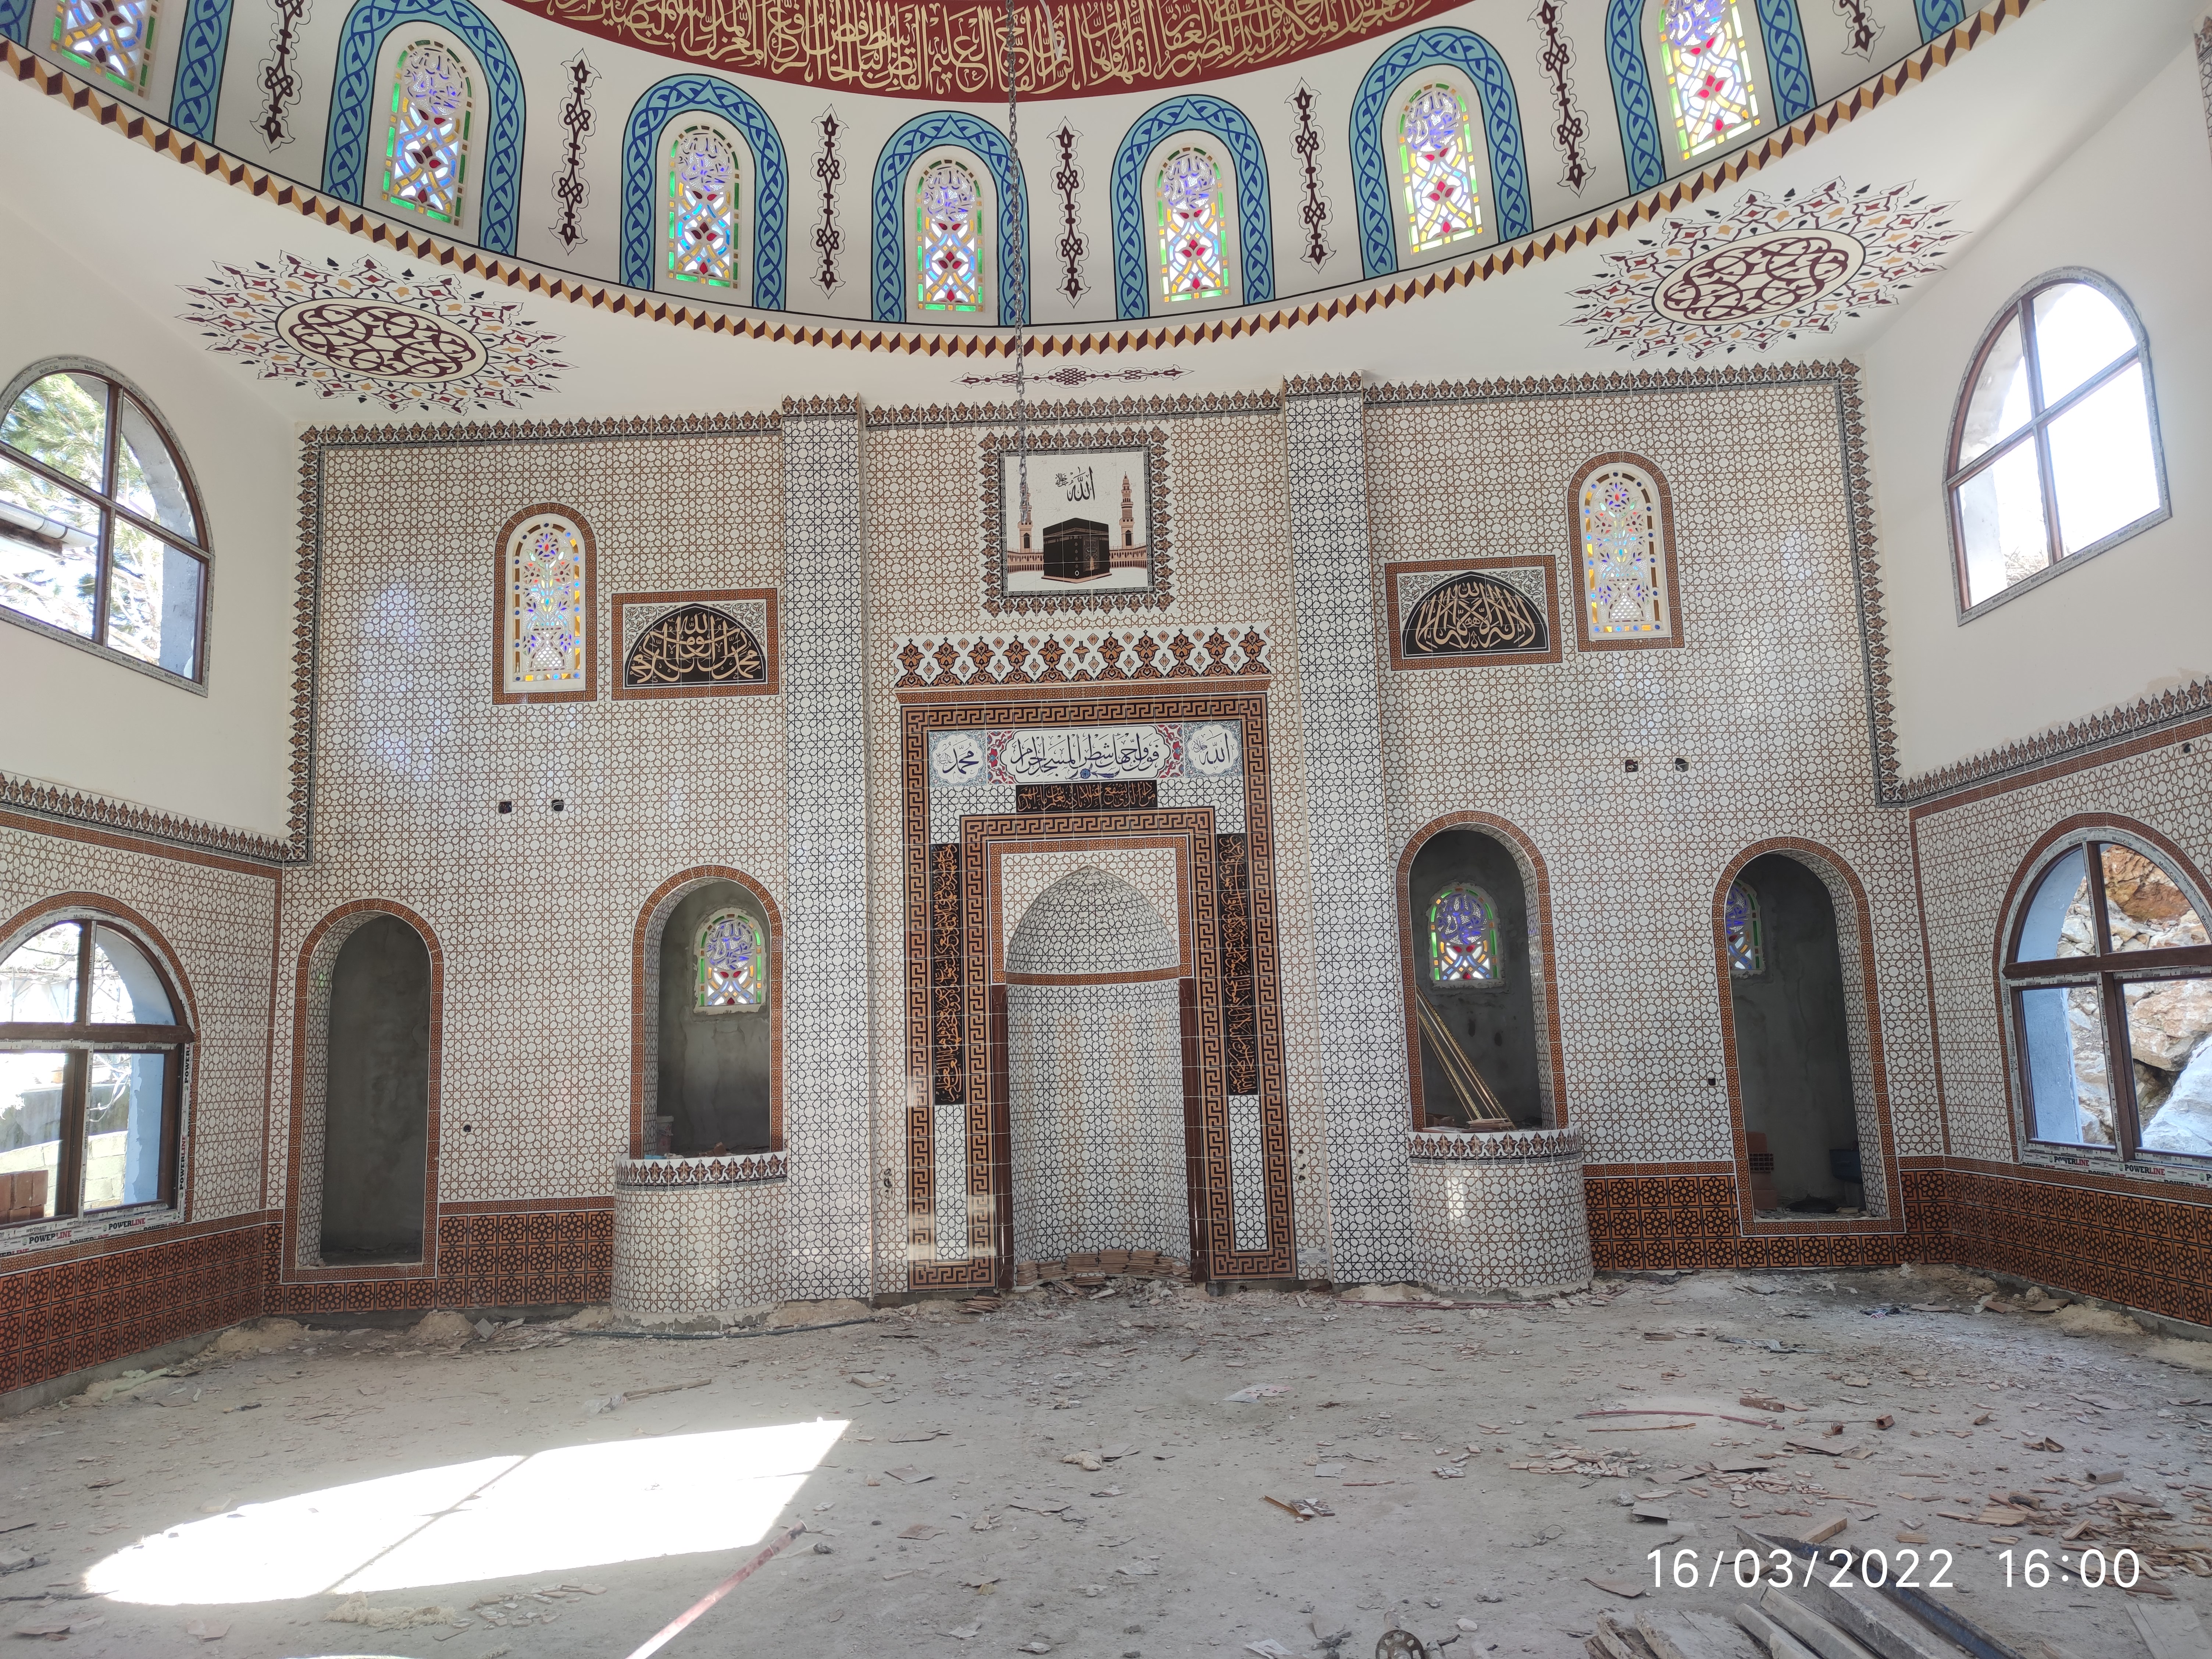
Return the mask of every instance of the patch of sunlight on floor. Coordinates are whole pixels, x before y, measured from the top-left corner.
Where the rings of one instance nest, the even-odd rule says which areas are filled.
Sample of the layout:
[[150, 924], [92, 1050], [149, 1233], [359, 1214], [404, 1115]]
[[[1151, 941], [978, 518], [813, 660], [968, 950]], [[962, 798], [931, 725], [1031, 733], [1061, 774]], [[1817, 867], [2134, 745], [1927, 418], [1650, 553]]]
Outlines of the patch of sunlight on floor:
[[151, 1606], [222, 1605], [291, 1599], [325, 1593], [379, 1592], [544, 1573], [673, 1555], [743, 1548], [761, 1540], [846, 1429], [845, 1420], [830, 1420], [574, 1446], [420, 1470], [255, 1504], [155, 1534], [97, 1564], [86, 1577], [88, 1589], [114, 1600]]

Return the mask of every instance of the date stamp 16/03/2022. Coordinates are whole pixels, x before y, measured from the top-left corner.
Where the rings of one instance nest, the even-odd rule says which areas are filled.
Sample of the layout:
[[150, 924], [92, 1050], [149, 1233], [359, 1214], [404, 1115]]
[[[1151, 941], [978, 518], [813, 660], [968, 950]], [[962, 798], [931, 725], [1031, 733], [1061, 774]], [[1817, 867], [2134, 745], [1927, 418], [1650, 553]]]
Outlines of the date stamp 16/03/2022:
[[[1711, 1588], [1725, 1581], [1747, 1590], [1767, 1584], [1787, 1589], [1814, 1577], [1838, 1590], [1856, 1588], [1943, 1590], [1961, 1588], [1954, 1575], [1959, 1564], [1953, 1552], [1944, 1548], [1850, 1551], [1840, 1549], [1808, 1556], [1789, 1548], [1702, 1551], [1686, 1547], [1649, 1551], [1655, 1589]], [[2142, 1559], [2130, 1547], [2109, 1553], [2094, 1547], [2055, 1551], [2037, 1546], [2023, 1551], [2007, 1548], [1996, 1559], [2002, 1567], [2002, 1588], [2014, 1589], [2112, 1586], [2125, 1589], [2141, 1581]]]

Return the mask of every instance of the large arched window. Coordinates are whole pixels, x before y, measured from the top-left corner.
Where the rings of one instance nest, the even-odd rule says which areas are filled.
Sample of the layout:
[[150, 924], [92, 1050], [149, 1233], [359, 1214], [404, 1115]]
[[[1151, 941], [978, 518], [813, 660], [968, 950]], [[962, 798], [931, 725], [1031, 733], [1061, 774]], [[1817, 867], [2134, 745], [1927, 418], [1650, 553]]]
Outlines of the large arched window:
[[2092, 836], [2057, 852], [2036, 878], [2017, 916], [2003, 975], [2021, 1048], [2028, 1139], [2057, 1146], [2109, 1147], [2124, 1160], [2145, 1152], [2212, 1157], [2212, 947], [2196, 897], [2160, 860], [2128, 843]]
[[695, 1007], [702, 1012], [750, 1010], [765, 1006], [768, 988], [768, 951], [760, 924], [743, 908], [728, 908], [714, 914], [701, 927], [695, 948]]
[[917, 274], [922, 308], [928, 311], [974, 312], [981, 307], [983, 268], [981, 252], [981, 195], [974, 175], [958, 162], [945, 159], [925, 167], [916, 187], [916, 244]]
[[1161, 167], [1157, 183], [1163, 294], [1168, 302], [1221, 298], [1227, 291], [1225, 243], [1220, 201], [1221, 186], [1218, 166], [1203, 149], [1186, 146], [1170, 155]]
[[459, 222], [472, 109], [472, 80], [461, 57], [434, 39], [412, 42], [400, 52], [394, 73], [384, 194], [386, 203], [452, 225]]
[[1440, 890], [1430, 907], [1428, 921], [1431, 981], [1439, 984], [1494, 981], [1499, 978], [1502, 967], [1496, 907], [1483, 889], [1466, 883], [1455, 883]]
[[709, 126], [699, 125], [684, 130], [672, 143], [669, 173], [669, 270], [676, 279], [726, 288], [735, 286], [738, 184], [735, 154], [728, 141]]
[[200, 650], [207, 587], [207, 562], [201, 516], [185, 469], [162, 426], [135, 393], [93, 367], [53, 364], [27, 372], [0, 421], [0, 612], [189, 681], [204, 678]]
[[556, 506], [526, 507], [508, 522], [502, 533], [499, 572], [498, 660], [495, 687], [495, 701], [591, 701], [595, 694], [595, 612], [594, 550], [591, 532], [580, 519]]
[[181, 1008], [152, 951], [110, 920], [88, 915], [52, 922], [23, 939], [0, 961], [0, 1225], [35, 1222], [175, 1201], [177, 1138], [186, 1048], [193, 1039]]
[[1683, 161], [1687, 161], [1734, 142], [1758, 123], [1759, 110], [1751, 74], [1751, 59], [1737, 0], [1663, 0], [1661, 50]]
[[1656, 468], [1631, 455], [1613, 454], [1597, 458], [1584, 466], [1573, 483], [1571, 505], [1579, 543], [1575, 566], [1581, 643], [1584, 648], [1677, 644], [1680, 640], [1673, 564], [1671, 503], [1666, 483]]
[[1480, 216], [1478, 192], [1469, 156], [1469, 123], [1465, 106], [1455, 88], [1441, 83], [1424, 87], [1409, 100], [1401, 116], [1400, 145], [1412, 251], [1426, 252], [1480, 234]]
[[151, 66], [157, 0], [62, 0], [56, 11], [53, 40], [57, 51], [100, 70], [117, 84], [134, 94], [143, 94]]
[[2119, 290], [2089, 272], [2063, 271], [2040, 279], [2010, 302], [1991, 325], [1978, 349], [1954, 418], [1947, 480], [1962, 610], [1969, 611], [2056, 568], [2063, 559], [2099, 552], [2168, 515], [2145, 339]]

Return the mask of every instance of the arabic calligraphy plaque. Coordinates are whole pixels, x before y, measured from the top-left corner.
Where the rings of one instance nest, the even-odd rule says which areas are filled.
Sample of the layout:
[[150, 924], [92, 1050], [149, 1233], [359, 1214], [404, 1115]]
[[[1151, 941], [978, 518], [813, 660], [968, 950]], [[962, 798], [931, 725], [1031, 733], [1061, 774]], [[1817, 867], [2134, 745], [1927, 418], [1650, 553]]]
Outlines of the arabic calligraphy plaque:
[[777, 690], [773, 590], [727, 590], [684, 593], [614, 595], [617, 653], [620, 669], [614, 696], [633, 697], [769, 693]]
[[1554, 562], [1544, 558], [1443, 560], [1389, 564], [1384, 573], [1391, 624], [1391, 658], [1394, 669], [1560, 661]]

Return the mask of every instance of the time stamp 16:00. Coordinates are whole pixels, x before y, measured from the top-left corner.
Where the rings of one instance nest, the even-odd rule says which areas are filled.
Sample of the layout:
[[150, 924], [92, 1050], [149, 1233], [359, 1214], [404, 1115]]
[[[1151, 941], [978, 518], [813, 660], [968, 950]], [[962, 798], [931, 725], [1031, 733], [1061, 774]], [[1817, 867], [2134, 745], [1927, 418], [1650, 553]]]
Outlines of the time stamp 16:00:
[[[1656, 1548], [1646, 1556], [1653, 1564], [1655, 1589], [1712, 1587], [1726, 1573], [1737, 1587], [1748, 1589], [1766, 1583], [1786, 1589], [1816, 1574], [1836, 1589], [1856, 1587], [1947, 1589], [1957, 1588], [1950, 1577], [1955, 1559], [1950, 1550], [1901, 1548], [1893, 1554], [1875, 1548], [1856, 1553], [1839, 1549], [1810, 1559], [1782, 1547], [1762, 1553], [1747, 1547], [1709, 1556], [1686, 1547], [1669, 1553]], [[2110, 1554], [2094, 1547], [2057, 1553], [2038, 1546], [2020, 1553], [2009, 1548], [2001, 1553], [2006, 1588], [2134, 1586], [2142, 1579], [2142, 1562], [2136, 1551], [2124, 1547]]]

